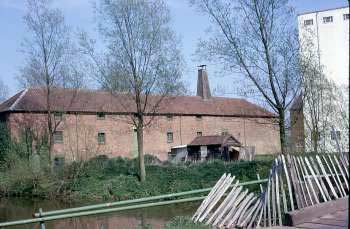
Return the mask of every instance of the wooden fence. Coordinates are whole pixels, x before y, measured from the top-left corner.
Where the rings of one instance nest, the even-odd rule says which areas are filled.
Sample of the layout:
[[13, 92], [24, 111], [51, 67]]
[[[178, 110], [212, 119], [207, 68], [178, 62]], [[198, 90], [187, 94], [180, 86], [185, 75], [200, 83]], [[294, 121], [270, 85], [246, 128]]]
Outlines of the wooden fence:
[[209, 225], [228, 228], [237, 227], [242, 227], [253, 228], [258, 226], [262, 227], [281, 226], [283, 222], [284, 213], [316, 204], [329, 201], [348, 196], [349, 192], [349, 173], [347, 169], [349, 165], [348, 159], [341, 154], [329, 154], [327, 155], [303, 156], [285, 155], [280, 155], [275, 159], [270, 172], [267, 184], [259, 196], [253, 193], [249, 193], [247, 189], [244, 191], [237, 180], [231, 189], [231, 184], [234, 183], [235, 177], [224, 174], [201, 204], [192, 218], [194, 222], [204, 222]]

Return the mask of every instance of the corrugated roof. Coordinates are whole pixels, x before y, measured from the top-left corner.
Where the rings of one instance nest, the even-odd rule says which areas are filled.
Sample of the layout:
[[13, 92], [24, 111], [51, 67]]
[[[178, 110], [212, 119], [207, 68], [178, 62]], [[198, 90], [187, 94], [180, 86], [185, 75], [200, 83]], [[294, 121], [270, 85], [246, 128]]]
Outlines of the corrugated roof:
[[198, 136], [187, 146], [199, 146], [218, 145], [223, 145], [227, 144], [227, 141], [230, 140], [232, 141], [231, 144], [236, 146], [240, 146], [242, 144], [231, 135], [213, 135], [211, 136]]
[[[157, 109], [157, 114], [192, 115], [236, 116], [263, 117], [270, 118], [277, 116], [263, 108], [258, 106], [243, 99], [215, 97], [205, 100], [198, 96], [167, 96], [162, 100]], [[52, 111], [71, 112], [95, 112], [118, 113], [132, 113], [136, 111], [136, 107], [132, 95], [123, 93], [113, 94], [111, 92], [95, 90], [52, 88], [51, 93], [51, 103]], [[30, 88], [25, 91], [21, 91], [0, 105], [0, 112], [18, 112], [22, 111], [31, 112], [46, 112], [46, 94], [44, 88]], [[157, 95], [153, 95], [148, 98], [149, 104], [154, 104], [161, 98]], [[146, 108], [146, 112], [153, 113], [152, 109], [153, 105]]]

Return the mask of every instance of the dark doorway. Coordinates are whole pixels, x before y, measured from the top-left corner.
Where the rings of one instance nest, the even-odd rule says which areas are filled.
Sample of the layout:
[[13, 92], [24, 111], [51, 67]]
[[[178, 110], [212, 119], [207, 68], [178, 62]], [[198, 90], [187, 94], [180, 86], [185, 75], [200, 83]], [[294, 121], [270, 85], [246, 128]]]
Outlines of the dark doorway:
[[230, 149], [229, 153], [230, 157], [230, 161], [231, 160], [235, 161], [239, 159], [239, 151], [238, 151], [234, 149]]

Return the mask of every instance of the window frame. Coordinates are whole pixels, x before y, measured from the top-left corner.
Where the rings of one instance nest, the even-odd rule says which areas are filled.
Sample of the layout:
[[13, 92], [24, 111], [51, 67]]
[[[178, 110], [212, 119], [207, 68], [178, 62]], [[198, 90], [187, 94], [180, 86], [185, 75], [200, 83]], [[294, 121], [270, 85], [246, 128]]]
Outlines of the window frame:
[[105, 120], [106, 119], [106, 115], [105, 112], [97, 112], [96, 114], [97, 120]]
[[[64, 140], [63, 131], [56, 130], [53, 134], [53, 140], [54, 144], [63, 144], [64, 142]], [[61, 136], [59, 139], [58, 136]]]
[[173, 133], [172, 131], [167, 131], [167, 143], [173, 143], [174, 142], [174, 138]]
[[167, 122], [168, 121], [172, 121], [173, 119], [173, 115], [166, 115]]
[[[305, 19], [304, 22], [304, 26], [309, 26], [313, 25], [313, 19]], [[310, 22], [311, 22], [311, 23], [310, 24]]]
[[203, 136], [203, 132], [201, 131], [197, 131], [196, 135], [197, 133], [197, 137], [202, 136]]
[[203, 115], [195, 115], [195, 117], [197, 121], [201, 121], [203, 117], [201, 116]]
[[341, 140], [341, 131], [339, 130], [334, 130], [336, 131], [331, 131], [331, 140]]
[[62, 121], [63, 119], [63, 112], [54, 112], [53, 114], [55, 122], [56, 121]]
[[[97, 143], [100, 145], [105, 145], [106, 143], [106, 133], [104, 132], [98, 132], [97, 137]], [[100, 141], [101, 140], [100, 137], [103, 136], [103, 141], [104, 142]]]
[[[333, 23], [333, 16], [325, 16], [327, 17], [323, 17], [323, 22], [324, 24]], [[327, 20], [330, 19], [329, 21]]]
[[347, 13], [343, 14], [343, 20], [349, 20], [350, 18], [350, 13]]

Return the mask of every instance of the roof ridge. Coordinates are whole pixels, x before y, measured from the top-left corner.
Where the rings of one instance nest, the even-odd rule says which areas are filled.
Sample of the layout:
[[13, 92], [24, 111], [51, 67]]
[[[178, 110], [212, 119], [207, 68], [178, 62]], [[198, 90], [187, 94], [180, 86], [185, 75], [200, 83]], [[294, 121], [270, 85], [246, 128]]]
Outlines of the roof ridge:
[[26, 88], [26, 89], [22, 91], [21, 95], [17, 98], [15, 102], [10, 106], [9, 110], [14, 110], [15, 107], [24, 96], [27, 92], [28, 90], [28, 88]]

